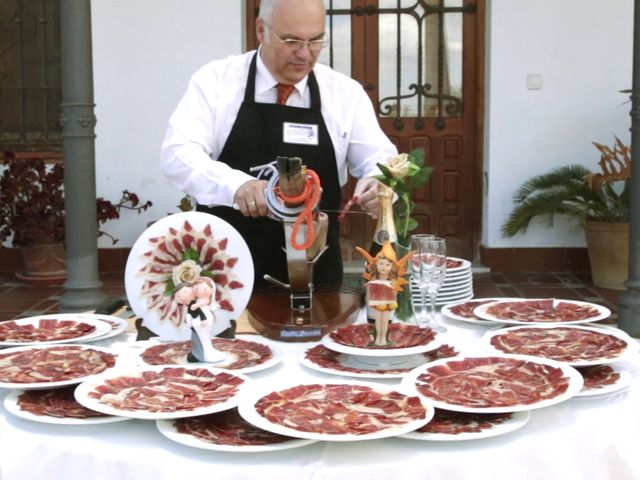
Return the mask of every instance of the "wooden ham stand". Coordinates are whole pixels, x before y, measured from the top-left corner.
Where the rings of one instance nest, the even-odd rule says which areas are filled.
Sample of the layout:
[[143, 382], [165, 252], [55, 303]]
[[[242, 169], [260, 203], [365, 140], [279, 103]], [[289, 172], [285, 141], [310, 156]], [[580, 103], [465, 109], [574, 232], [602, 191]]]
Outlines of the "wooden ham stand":
[[[289, 282], [285, 283], [268, 275], [264, 278], [280, 288], [254, 292], [247, 307], [250, 325], [261, 335], [277, 340], [295, 342], [318, 340], [328, 332], [356, 320], [362, 300], [361, 293], [337, 286], [318, 289], [313, 288], [313, 267], [326, 248], [328, 221], [326, 213], [317, 211], [319, 194], [314, 207], [315, 240], [311, 246], [302, 250], [293, 248], [294, 222], [305, 207], [304, 202], [288, 203], [281, 198], [301, 197], [309, 176], [299, 157], [278, 157], [276, 162], [253, 169], [258, 170], [272, 169], [273, 173], [269, 181], [265, 194], [270, 216], [283, 222]], [[295, 237], [298, 244], [307, 237], [307, 227], [303, 223]], [[277, 194], [278, 189], [282, 195]]]

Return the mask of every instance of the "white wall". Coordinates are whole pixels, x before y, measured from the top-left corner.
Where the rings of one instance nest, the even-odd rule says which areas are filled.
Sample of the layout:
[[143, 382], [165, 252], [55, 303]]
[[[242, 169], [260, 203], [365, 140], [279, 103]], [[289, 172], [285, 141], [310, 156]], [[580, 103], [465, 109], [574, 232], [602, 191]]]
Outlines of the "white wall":
[[[241, 52], [244, 35], [243, 1], [237, 0], [92, 0], [94, 80], [97, 123], [96, 156], [97, 195], [113, 201], [118, 200], [123, 188], [137, 193], [141, 199], [153, 201], [153, 207], [141, 216], [124, 210], [120, 220], [107, 223], [102, 229], [120, 239], [116, 247], [132, 246], [148, 222], [178, 211], [176, 206], [182, 194], [167, 183], [158, 165], [160, 145], [171, 113], [185, 90], [190, 76], [202, 65], [213, 59]], [[101, 237], [99, 247], [110, 247], [112, 242]]]
[[[633, 0], [616, 0], [605, 2], [598, 0], [490, 0], [487, 52], [488, 97], [485, 139], [485, 169], [488, 174], [488, 189], [484, 200], [483, 243], [491, 247], [584, 246], [583, 232], [561, 220], [552, 231], [539, 224], [531, 226], [527, 233], [510, 239], [500, 239], [500, 227], [511, 211], [513, 194], [528, 177], [546, 172], [556, 166], [579, 163], [595, 169], [600, 156], [590, 141], [612, 144], [614, 134], [628, 143], [630, 122], [628, 96], [621, 94], [620, 90], [631, 88]], [[526, 77], [530, 73], [543, 75], [542, 90], [527, 90]]]
[[[633, 0], [488, 0], [485, 165], [488, 181], [484, 203], [483, 244], [489, 247], [583, 246], [583, 233], [559, 221], [553, 230], [535, 226], [526, 234], [510, 239], [500, 239], [500, 227], [511, 210], [513, 193], [528, 177], [568, 163], [582, 163], [595, 169], [599, 156], [590, 142], [611, 143], [615, 134], [628, 142], [630, 117], [626, 97], [617, 91], [631, 87]], [[159, 148], [169, 116], [181, 96], [192, 73], [209, 60], [240, 52], [244, 36], [243, 0], [96, 0], [92, 1], [95, 99], [98, 120], [96, 144], [98, 195], [116, 201], [124, 187], [155, 203], [151, 210], [141, 216], [125, 211], [121, 220], [108, 223], [104, 229], [121, 239], [117, 247], [131, 246], [149, 221], [177, 211], [176, 205], [182, 194], [167, 184], [158, 166]], [[529, 73], [542, 74], [542, 90], [526, 90], [526, 78]], [[100, 247], [109, 247], [110, 242], [101, 238]]]

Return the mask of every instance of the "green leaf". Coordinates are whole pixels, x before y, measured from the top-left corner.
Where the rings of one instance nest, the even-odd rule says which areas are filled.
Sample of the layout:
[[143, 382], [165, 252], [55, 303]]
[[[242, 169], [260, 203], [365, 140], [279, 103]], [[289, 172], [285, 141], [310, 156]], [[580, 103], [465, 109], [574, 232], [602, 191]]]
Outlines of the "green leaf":
[[164, 293], [167, 296], [171, 296], [175, 290], [176, 287], [173, 281], [173, 277], [170, 277], [167, 282], [166, 285]]
[[200, 258], [198, 253], [195, 249], [191, 248], [186, 248], [182, 255], [182, 261], [191, 260], [192, 260], [199, 263], [199, 258]]
[[380, 163], [377, 163], [378, 168], [380, 169], [384, 176], [388, 179], [392, 179], [394, 177], [393, 176], [387, 166]]
[[423, 166], [425, 161], [425, 152], [424, 148], [416, 148], [409, 153], [412, 163], [417, 164], [415, 165]]

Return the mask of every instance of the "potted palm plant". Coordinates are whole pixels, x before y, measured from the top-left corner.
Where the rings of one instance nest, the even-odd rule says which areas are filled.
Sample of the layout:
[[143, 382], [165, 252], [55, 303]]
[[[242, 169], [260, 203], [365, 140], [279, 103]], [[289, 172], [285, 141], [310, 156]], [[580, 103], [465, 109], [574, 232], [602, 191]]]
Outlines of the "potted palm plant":
[[[64, 170], [61, 164], [46, 165], [42, 159], [17, 159], [12, 152], [5, 152], [3, 162], [4, 169], [0, 177], [0, 245], [8, 244], [21, 249], [26, 271], [16, 276], [27, 281], [51, 281], [64, 278], [66, 274], [64, 249], [65, 231], [64, 187]], [[121, 199], [116, 203], [100, 198], [96, 199], [97, 211], [96, 228], [98, 236], [107, 235], [115, 245], [117, 239], [100, 229], [101, 224], [119, 218], [121, 208], [140, 212], [146, 210], [153, 204], [148, 201], [142, 204], [136, 195], [124, 189]]]
[[616, 137], [613, 148], [593, 142], [601, 154], [600, 163], [601, 173], [594, 173], [584, 166], [576, 164], [556, 168], [550, 172], [530, 178], [519, 189], [514, 196], [515, 207], [502, 227], [502, 236], [509, 237], [525, 232], [533, 218], [540, 218], [552, 226], [555, 215], [565, 215], [573, 218], [584, 228], [591, 269], [593, 284], [605, 288], [624, 289], [624, 282], [628, 276], [629, 181], [631, 161], [630, 148]]

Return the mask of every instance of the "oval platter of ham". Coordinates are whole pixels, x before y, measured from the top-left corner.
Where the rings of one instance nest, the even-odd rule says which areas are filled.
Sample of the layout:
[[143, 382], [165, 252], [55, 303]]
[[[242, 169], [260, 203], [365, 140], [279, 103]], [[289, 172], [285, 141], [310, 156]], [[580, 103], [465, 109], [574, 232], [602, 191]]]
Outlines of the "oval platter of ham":
[[347, 381], [335, 380], [328, 383], [299, 384], [294, 386], [277, 390], [263, 386], [259, 389], [244, 397], [238, 408], [242, 417], [250, 423], [265, 430], [287, 436], [314, 440], [337, 441], [351, 441], [383, 438], [398, 435], [412, 431], [426, 424], [434, 415], [434, 408], [421, 400], [418, 396], [403, 394], [389, 386], [356, 381]]
[[459, 357], [437, 360], [412, 370], [401, 382], [406, 391], [415, 392], [435, 405], [436, 408], [462, 412], [491, 413], [505, 413], [536, 409], [556, 404], [569, 399], [578, 393], [583, 385], [583, 379], [577, 370], [565, 364], [546, 359], [522, 355], [497, 355], [485, 357]]
[[505, 328], [488, 332], [483, 336], [482, 340], [485, 345], [492, 353], [529, 355], [551, 359], [574, 366], [585, 366], [603, 364], [619, 361], [627, 355], [638, 353], [638, 343], [624, 332], [613, 328], [602, 328], [575, 326], [544, 326], [537, 325]]
[[236, 409], [232, 409], [221, 412], [201, 416], [172, 420], [157, 420], [156, 425], [161, 434], [173, 441], [188, 446], [207, 450], [248, 453], [281, 450], [301, 447], [316, 442], [315, 440], [301, 439], [286, 436], [270, 432], [259, 428], [249, 423], [240, 416]]
[[192, 367], [188, 366], [173, 367], [165, 366], [140, 368], [128, 371], [120, 370], [85, 381], [76, 388], [75, 397], [81, 405], [96, 411], [111, 415], [150, 420], [181, 418], [207, 414], [234, 408], [242, 391], [250, 380], [241, 374], [234, 374], [198, 364]]
[[611, 314], [610, 309], [597, 304], [579, 301], [546, 298], [544, 299], [521, 299], [501, 300], [481, 305], [473, 309], [473, 315], [482, 319], [508, 324], [520, 325], [525, 324], [577, 324], [594, 322], [608, 318]]
[[119, 422], [129, 420], [128, 418], [108, 415], [88, 409], [77, 402], [74, 397], [75, 386], [43, 390], [13, 390], [5, 397], [4, 404], [6, 410], [18, 417], [35, 422], [62, 425], [86, 425]]
[[104, 336], [112, 330], [111, 324], [89, 314], [73, 314], [62, 313], [38, 316], [0, 322], [0, 346], [14, 346], [43, 345], [81, 341], [86, 341]]
[[117, 355], [111, 350], [96, 346], [73, 344], [75, 345], [61, 345], [17, 347], [0, 350], [0, 388], [21, 389], [45, 389], [54, 388], [77, 384], [94, 375], [102, 373], [116, 366]]

